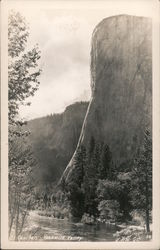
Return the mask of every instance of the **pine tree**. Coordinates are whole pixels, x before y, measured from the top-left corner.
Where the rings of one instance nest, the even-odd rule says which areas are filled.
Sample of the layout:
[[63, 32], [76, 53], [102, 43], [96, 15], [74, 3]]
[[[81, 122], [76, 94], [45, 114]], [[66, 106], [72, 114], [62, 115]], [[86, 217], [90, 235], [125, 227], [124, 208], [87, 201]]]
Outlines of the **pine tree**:
[[132, 172], [132, 202], [135, 207], [136, 208], [141, 209], [145, 212], [146, 228], [147, 232], [150, 232], [150, 226], [149, 224], [150, 220], [149, 215], [152, 208], [152, 137], [150, 131], [146, 129], [144, 137], [144, 141], [142, 149], [140, 150], [140, 154], [137, 158], [135, 162], [135, 166]]
[[98, 212], [98, 210], [97, 205], [98, 207], [96, 192], [97, 184], [98, 182], [97, 167], [99, 163], [98, 146], [97, 146], [93, 136], [92, 136], [90, 140], [89, 148], [87, 154], [86, 164], [84, 178], [84, 184], [85, 202], [85, 212], [89, 214], [90, 215], [96, 216]]
[[86, 150], [84, 146], [82, 144], [77, 151], [74, 161], [74, 167], [76, 172], [75, 176], [75, 180], [78, 186], [81, 188], [81, 186], [83, 182], [84, 175], [84, 171], [86, 160]]
[[111, 173], [111, 163], [112, 155], [109, 147], [107, 144], [103, 146], [100, 160], [99, 173], [100, 180], [101, 179], [106, 179], [110, 177]]
[[86, 150], [84, 146], [83, 145], [79, 147], [76, 153], [74, 161], [74, 167], [72, 173], [72, 174], [68, 188], [69, 193], [68, 194], [68, 198], [70, 202], [71, 210], [72, 215], [75, 217], [81, 218], [84, 212], [84, 192], [82, 184], [83, 186], [84, 171], [86, 159]]
[[95, 140], [93, 136], [92, 135], [89, 142], [88, 151], [88, 160], [87, 158], [88, 162], [90, 162], [91, 158], [92, 158], [95, 147]]
[[99, 177], [99, 172], [101, 157], [103, 145], [102, 143], [96, 143], [95, 146], [93, 154], [93, 158], [95, 159], [93, 159], [95, 164], [97, 177]]

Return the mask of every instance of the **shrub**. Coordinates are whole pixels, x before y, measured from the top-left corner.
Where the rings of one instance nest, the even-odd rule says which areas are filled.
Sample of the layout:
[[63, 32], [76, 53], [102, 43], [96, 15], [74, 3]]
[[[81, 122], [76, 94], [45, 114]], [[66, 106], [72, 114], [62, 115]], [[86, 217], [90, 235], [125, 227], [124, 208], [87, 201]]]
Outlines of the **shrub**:
[[93, 224], [95, 221], [95, 219], [93, 215], [90, 216], [88, 213], [84, 213], [84, 215], [82, 217], [81, 222], [87, 224]]
[[131, 226], [129, 227], [128, 227], [120, 231], [115, 233], [114, 236], [116, 239], [116, 241], [146, 241], [151, 239], [151, 233], [150, 235], [145, 232], [146, 231], [141, 229], [141, 228]]
[[136, 225], [143, 226], [145, 225], [145, 217], [144, 212], [143, 212], [139, 210], [133, 210], [130, 214], [132, 218], [132, 222]]
[[113, 221], [118, 220], [116, 219], [120, 216], [119, 207], [119, 203], [115, 200], [103, 200], [99, 203], [98, 208], [98, 209], [100, 213], [100, 219], [105, 220]]

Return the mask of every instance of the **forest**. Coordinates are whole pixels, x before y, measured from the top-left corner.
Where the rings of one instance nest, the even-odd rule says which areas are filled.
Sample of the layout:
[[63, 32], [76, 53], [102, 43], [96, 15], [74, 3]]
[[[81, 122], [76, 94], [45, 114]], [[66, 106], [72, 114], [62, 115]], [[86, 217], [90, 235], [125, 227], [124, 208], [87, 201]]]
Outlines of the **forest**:
[[[138, 144], [133, 154], [130, 154], [129, 158], [119, 163], [115, 157], [109, 141], [104, 138], [97, 139], [97, 135], [92, 133], [87, 143], [82, 143], [77, 146], [83, 122], [88, 106], [88, 102], [82, 102], [73, 104], [65, 110], [63, 114], [54, 114], [37, 120], [25, 121], [19, 117], [19, 107], [22, 105], [31, 105], [27, 102], [27, 98], [34, 95], [40, 86], [39, 77], [42, 71], [39, 67], [38, 62], [41, 56], [41, 52], [37, 44], [33, 49], [26, 51], [26, 46], [29, 35], [29, 29], [24, 18], [18, 13], [12, 12], [9, 18], [8, 38], [9, 42], [8, 47], [8, 56], [9, 60], [8, 71], [8, 86], [9, 142], [9, 235], [10, 239], [17, 241], [23, 236], [35, 233], [32, 231], [28, 231], [28, 220], [30, 216], [30, 211], [36, 211], [39, 216], [71, 221], [75, 223], [80, 223], [90, 225], [104, 224], [109, 227], [115, 227], [115, 240], [120, 241], [143, 241], [151, 239], [152, 231], [152, 131], [149, 126], [144, 126], [141, 135], [143, 139], [141, 144]], [[71, 172], [66, 179], [63, 172], [75, 150], [72, 166], [73, 165]], [[55, 143], [57, 147], [52, 147]], [[73, 119], [69, 119], [70, 115]], [[56, 135], [54, 131], [58, 131]], [[136, 135], [134, 139], [136, 142]]]

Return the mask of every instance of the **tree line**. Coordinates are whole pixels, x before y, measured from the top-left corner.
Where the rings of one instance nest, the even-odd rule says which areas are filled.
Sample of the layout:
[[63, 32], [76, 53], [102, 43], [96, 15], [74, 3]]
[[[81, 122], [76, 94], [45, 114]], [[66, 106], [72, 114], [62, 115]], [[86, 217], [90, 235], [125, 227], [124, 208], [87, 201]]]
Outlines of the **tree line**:
[[78, 149], [74, 161], [73, 170], [67, 185], [63, 179], [62, 182], [62, 189], [66, 194], [70, 203], [70, 207], [73, 217], [82, 218], [84, 214], [87, 214], [94, 217], [95, 219], [99, 217], [109, 221], [123, 221], [131, 220], [131, 212], [136, 209], [143, 211], [144, 217], [145, 217], [146, 231], [149, 232], [150, 215], [152, 208], [152, 137], [150, 132], [147, 128], [144, 133], [144, 141], [140, 150], [137, 150], [137, 154], [135, 158], [117, 167], [114, 163], [112, 153], [108, 145], [102, 142], [96, 142], [93, 136], [91, 138], [88, 147], [81, 145]]

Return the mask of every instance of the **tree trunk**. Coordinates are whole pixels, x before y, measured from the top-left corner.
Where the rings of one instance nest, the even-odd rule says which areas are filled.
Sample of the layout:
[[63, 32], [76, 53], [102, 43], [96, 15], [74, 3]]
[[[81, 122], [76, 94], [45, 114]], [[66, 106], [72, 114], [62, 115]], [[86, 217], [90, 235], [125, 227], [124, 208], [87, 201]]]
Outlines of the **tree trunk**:
[[148, 234], [150, 231], [149, 217], [149, 209], [146, 208], [146, 230]]
[[[9, 232], [9, 236], [10, 236], [13, 224], [13, 223], [15, 216], [16, 210], [16, 206], [17, 200], [16, 202], [17, 198], [17, 194], [15, 191], [14, 197], [15, 195], [14, 199], [13, 210], [12, 207], [12, 201], [10, 200], [9, 202], [11, 203], [9, 204], [11, 208], [10, 211], [10, 219], [11, 217], [10, 221]], [[11, 192], [10, 190], [9, 194], [10, 196], [10, 192]]]
[[18, 235], [19, 236], [22, 232], [24, 226], [25, 220], [27, 213], [30, 203], [30, 199], [27, 205], [26, 210], [22, 218], [21, 228], [20, 229]]
[[146, 214], [146, 230], [148, 234], [150, 231], [149, 216], [149, 198], [148, 183], [148, 173], [146, 169], [146, 190], [145, 194], [146, 198], [146, 206], [145, 210]]
[[9, 228], [9, 236], [10, 236], [13, 223], [14, 217], [13, 213], [11, 216], [11, 220]]
[[18, 232], [19, 218], [19, 214], [20, 200], [20, 194], [17, 202], [17, 211], [16, 218], [15, 231], [15, 241], [18, 241]]

